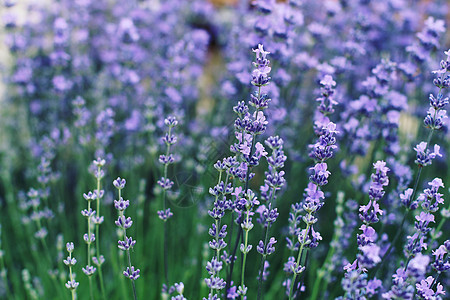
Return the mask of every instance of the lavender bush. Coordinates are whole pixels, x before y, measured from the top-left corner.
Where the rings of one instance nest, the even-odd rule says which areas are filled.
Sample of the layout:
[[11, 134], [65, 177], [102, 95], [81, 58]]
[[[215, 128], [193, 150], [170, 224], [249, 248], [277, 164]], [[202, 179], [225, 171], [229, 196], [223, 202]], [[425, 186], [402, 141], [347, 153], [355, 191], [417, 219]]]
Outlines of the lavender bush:
[[448, 113], [450, 80], [450, 35], [447, 30], [450, 8], [448, 1], [360, 0], [151, 1], [69, 0], [25, 3], [7, 0], [1, 2], [2, 76], [3, 87], [0, 104], [0, 299], [448, 299], [450, 246], [449, 161], [450, 138]]

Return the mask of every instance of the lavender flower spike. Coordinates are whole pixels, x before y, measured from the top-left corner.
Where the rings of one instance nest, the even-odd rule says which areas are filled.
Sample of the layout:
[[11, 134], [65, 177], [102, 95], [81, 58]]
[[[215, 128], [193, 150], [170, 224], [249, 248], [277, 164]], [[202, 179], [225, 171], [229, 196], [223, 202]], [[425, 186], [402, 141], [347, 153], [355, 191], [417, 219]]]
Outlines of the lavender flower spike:
[[352, 295], [367, 295], [372, 296], [381, 286], [381, 281], [376, 278], [367, 281], [367, 270], [372, 268], [381, 261], [380, 252], [380, 247], [376, 244], [377, 234], [375, 229], [370, 225], [379, 221], [378, 216], [384, 213], [380, 208], [378, 202], [384, 195], [384, 187], [389, 184], [389, 180], [387, 176], [389, 169], [384, 161], [378, 161], [373, 164], [375, 171], [371, 176], [372, 181], [369, 188], [369, 203], [366, 205], [361, 205], [359, 210], [360, 212], [359, 216], [363, 224], [360, 228], [361, 232], [357, 237], [358, 248], [360, 252], [357, 256], [356, 260], [351, 264], [347, 264], [344, 268], [346, 272], [345, 277], [342, 281], [342, 285], [346, 293], [343, 299], [351, 299]]
[[122, 195], [122, 190], [124, 189], [126, 181], [119, 177], [113, 181], [113, 185], [115, 186], [118, 191], [119, 200], [114, 200], [114, 205], [118, 212], [119, 216], [115, 223], [123, 232], [123, 239], [118, 241], [118, 248], [121, 250], [126, 252], [127, 256], [127, 261], [128, 265], [125, 271], [123, 271], [123, 275], [131, 280], [133, 291], [134, 299], [137, 300], [137, 297], [135, 283], [134, 281], [140, 277], [140, 270], [135, 268], [131, 263], [131, 258], [130, 249], [132, 249], [136, 243], [136, 240], [129, 236], [127, 236], [127, 230], [131, 228], [133, 222], [130, 217], [126, 217], [124, 214], [129, 205], [129, 200], [123, 200]]
[[[290, 214], [290, 230], [295, 236], [288, 238], [288, 247], [294, 250], [298, 250], [297, 259], [290, 255], [284, 269], [293, 276], [283, 282], [287, 289], [287, 294], [290, 300], [296, 298], [297, 291], [295, 283], [297, 276], [305, 270], [305, 267], [300, 264], [303, 252], [303, 250], [307, 248], [311, 249], [317, 247], [322, 238], [319, 232], [314, 230], [314, 225], [318, 220], [315, 216], [316, 213], [324, 204], [323, 200], [325, 196], [321, 189], [328, 183], [328, 178], [331, 173], [328, 169], [327, 160], [333, 156], [333, 151], [337, 148], [335, 134], [337, 135], [336, 124], [329, 120], [328, 115], [334, 111], [332, 106], [338, 103], [333, 100], [335, 82], [330, 75], [326, 75], [320, 80], [321, 88], [321, 97], [318, 98], [319, 105], [314, 118], [315, 119], [314, 130], [319, 137], [315, 144], [309, 145], [311, 150], [309, 156], [314, 159], [315, 163], [310, 169], [309, 183], [305, 191], [302, 207], [305, 214], [303, 217], [296, 216], [300, 211], [300, 207], [295, 205], [292, 207], [295, 212]], [[300, 229], [299, 225], [301, 219], [306, 225], [305, 229]]]
[[63, 261], [64, 264], [69, 267], [69, 279], [67, 283], [65, 283], [66, 288], [68, 288], [71, 292], [72, 300], [76, 299], [76, 290], [79, 284], [79, 282], [77, 282], [76, 283], [74, 274], [72, 268], [77, 262], [77, 261], [73, 256], [72, 258], [72, 254], [74, 250], [74, 246], [73, 242], [71, 242], [66, 244], [66, 248], [69, 254], [69, 256], [65, 259]]

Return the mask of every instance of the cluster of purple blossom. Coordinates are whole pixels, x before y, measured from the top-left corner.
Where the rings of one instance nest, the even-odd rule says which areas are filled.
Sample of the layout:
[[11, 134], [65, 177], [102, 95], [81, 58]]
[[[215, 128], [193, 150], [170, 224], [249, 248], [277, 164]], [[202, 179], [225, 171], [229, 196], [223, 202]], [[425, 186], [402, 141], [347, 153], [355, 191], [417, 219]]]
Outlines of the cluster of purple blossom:
[[[322, 238], [319, 232], [314, 230], [314, 224], [318, 221], [316, 214], [324, 204], [325, 195], [321, 188], [328, 183], [328, 178], [331, 173], [328, 169], [327, 160], [333, 156], [333, 150], [337, 149], [335, 134], [337, 135], [336, 124], [329, 120], [328, 115], [335, 111], [333, 106], [338, 103], [334, 98], [334, 87], [336, 83], [330, 75], [326, 75], [320, 80], [321, 90], [321, 96], [315, 100], [320, 103], [314, 117], [314, 130], [318, 138], [315, 144], [309, 145], [311, 150], [310, 155], [315, 161], [315, 165], [310, 168], [311, 172], [307, 188], [305, 188], [304, 199], [301, 204], [293, 204], [291, 207], [291, 212], [289, 216], [289, 231], [292, 237], [287, 237], [288, 247], [293, 252], [298, 251], [297, 259], [293, 256], [289, 257], [284, 269], [288, 274], [292, 274], [292, 278], [286, 279], [283, 284], [286, 286], [286, 293], [290, 299], [294, 299], [303, 282], [296, 283], [297, 276], [301, 274], [305, 269], [305, 255], [303, 250], [316, 248]], [[306, 225], [305, 229], [301, 229], [300, 224], [301, 219]]]
[[115, 186], [118, 191], [119, 195], [119, 200], [114, 200], [114, 206], [119, 214], [118, 218], [115, 222], [116, 226], [122, 231], [119, 235], [122, 239], [118, 241], [118, 248], [121, 250], [126, 252], [127, 256], [127, 266], [125, 271], [123, 271], [123, 275], [131, 280], [132, 285], [133, 289], [134, 299], [137, 299], [135, 285], [134, 281], [140, 277], [140, 270], [135, 268], [131, 263], [131, 259], [130, 250], [135, 246], [136, 242], [131, 236], [127, 236], [127, 230], [132, 226], [133, 222], [130, 217], [126, 217], [124, 213], [129, 205], [129, 200], [124, 200], [122, 196], [122, 190], [125, 188], [126, 180], [119, 177], [113, 181], [113, 185]]

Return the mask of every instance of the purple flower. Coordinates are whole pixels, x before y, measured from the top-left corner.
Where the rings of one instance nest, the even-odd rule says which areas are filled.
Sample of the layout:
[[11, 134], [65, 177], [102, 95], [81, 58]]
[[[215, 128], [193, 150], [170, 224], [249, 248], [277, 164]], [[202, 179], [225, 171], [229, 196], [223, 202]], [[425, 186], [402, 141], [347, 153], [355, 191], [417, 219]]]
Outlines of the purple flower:
[[418, 201], [413, 201], [413, 199], [411, 199], [413, 193], [413, 189], [412, 188], [408, 188], [408, 189], [404, 191], [405, 192], [399, 195], [401, 202], [405, 207], [409, 209], [414, 210], [418, 207]]
[[362, 264], [368, 267], [373, 266], [377, 264], [381, 261], [380, 252], [380, 247], [373, 243], [362, 246], [358, 248], [362, 251], [361, 261]]
[[440, 146], [435, 144], [434, 148], [434, 152], [430, 152], [430, 151], [431, 150], [427, 149], [427, 142], [421, 142], [421, 143], [417, 145], [414, 149], [417, 153], [417, 158], [415, 161], [415, 163], [422, 167], [429, 165], [431, 165], [433, 158], [434, 160], [436, 156], [438, 156], [442, 157], [442, 153], [441, 155], [439, 151], [440, 150]]
[[378, 279], [374, 278], [374, 279], [368, 281], [367, 288], [366, 290], [369, 295], [375, 295], [380, 287], [382, 287], [382, 281]]
[[230, 299], [234, 299], [232, 300], [239, 298], [240, 296], [237, 292], [237, 288], [236, 286], [232, 286], [227, 292], [227, 298]]
[[341, 283], [347, 295], [362, 295], [366, 293], [372, 293], [378, 284], [378, 282], [371, 282], [371, 285], [367, 285], [366, 275], [366, 271], [381, 262], [380, 252], [381, 248], [376, 244], [377, 234], [374, 228], [369, 225], [379, 221], [378, 216], [383, 214], [377, 201], [381, 199], [384, 194], [383, 187], [388, 185], [389, 181], [387, 174], [390, 170], [384, 161], [378, 161], [373, 164], [375, 171], [371, 176], [372, 181], [369, 190], [369, 201], [367, 205], [361, 205], [359, 210], [360, 212], [359, 217], [363, 223], [359, 229], [363, 232], [357, 235], [357, 240], [359, 252], [356, 259], [352, 265], [348, 265], [344, 268], [346, 271], [345, 277]]
[[129, 205], [129, 200], [124, 200], [121, 196], [119, 200], [114, 200], [114, 205], [116, 209], [117, 210], [121, 211], [125, 211], [126, 209]]
[[92, 257], [92, 261], [93, 261], [95, 265], [100, 266], [105, 262], [105, 259], [103, 255], [98, 256], [100, 257]]
[[118, 241], [118, 248], [124, 251], [126, 251], [130, 249], [131, 248], [133, 248], [136, 243], [137, 242], [130, 237], [125, 236], [123, 241], [121, 240]]
[[327, 74], [320, 80], [321, 90], [321, 96], [316, 99], [316, 101], [320, 102], [318, 109], [319, 112], [325, 117], [329, 114], [333, 113], [334, 111], [334, 105], [337, 105], [338, 103], [334, 98], [333, 96], [335, 91], [334, 90], [334, 86], [336, 86], [336, 82], [333, 79], [331, 75]]
[[66, 288], [71, 289], [69, 290], [74, 290], [78, 287], [79, 283], [79, 282], [74, 281], [76, 280], [70, 280], [66, 283], [65, 284]]
[[170, 209], [170, 208], [165, 209], [167, 210], [161, 210], [157, 212], [158, 216], [161, 220], [166, 221], [173, 216], [173, 214]]
[[88, 244], [90, 244], [94, 242], [95, 240], [95, 236], [96, 235], [92, 234], [89, 236], [86, 232], [83, 236], [84, 241]]
[[264, 242], [261, 240], [260, 240], [258, 245], [257, 246], [257, 252], [265, 256], [268, 255], [272, 254], [275, 250], [274, 244], [277, 242], [275, 238], [273, 237], [272, 236], [268, 242], [266, 247], [264, 247]]
[[91, 276], [95, 273], [97, 269], [95, 267], [88, 265], [86, 267], [82, 268], [82, 270], [87, 277]]
[[167, 178], [161, 177], [161, 179], [157, 181], [158, 185], [159, 185], [165, 190], [171, 189], [172, 185], [173, 187], [174, 182]]
[[66, 244], [66, 248], [69, 253], [72, 253], [74, 249], [74, 245], [73, 242], [68, 243]]
[[444, 187], [442, 180], [440, 178], [436, 178], [432, 181], [427, 184], [432, 187], [424, 190], [419, 196], [417, 200], [422, 203], [421, 204], [422, 208], [427, 211], [433, 212], [433, 213], [437, 211], [439, 207], [438, 208], [439, 204], [443, 204], [444, 200], [443, 199], [443, 194], [439, 193], [438, 191], [440, 187]]
[[269, 66], [270, 61], [267, 58], [267, 54], [271, 53], [263, 50], [263, 45], [259, 44], [257, 49], [253, 49], [253, 52], [257, 53], [256, 54], [256, 62], [253, 62], [255, 68], [252, 73], [252, 84], [258, 87], [260, 87], [268, 84], [270, 77], [268, 77], [268, 73], [270, 73], [271, 69]]
[[131, 217], [128, 217], [128, 218], [121, 214], [115, 222], [116, 225], [121, 228], [126, 230], [132, 226], [133, 222], [131, 219]]
[[[130, 249], [133, 248], [136, 242], [133, 238], [127, 235], [127, 230], [132, 226], [133, 222], [130, 217], [125, 217], [124, 211], [129, 205], [129, 200], [124, 201], [121, 195], [126, 182], [125, 179], [117, 178], [113, 183], [118, 190], [119, 196], [119, 200], [114, 202], [115, 207], [118, 211], [119, 215], [115, 223], [123, 232], [123, 240], [118, 240], [118, 248], [128, 253], [127, 258], [127, 265], [132, 267], [127, 267], [123, 274], [125, 277], [129, 278], [132, 282], [133, 290], [135, 290], [134, 280], [140, 277], [139, 276], [140, 270], [138, 269], [134, 270], [134, 266], [131, 266], [131, 260]], [[103, 262], [101, 256], [99, 261], [97, 258], [97, 262], [101, 265]]]
[[449, 256], [450, 248], [450, 240], [448, 240], [444, 242], [444, 244], [439, 246], [436, 250], [432, 251], [432, 253], [435, 257], [435, 260], [432, 265], [435, 270], [440, 273], [441, 272], [445, 272], [449, 270], [450, 268], [450, 254]]
[[135, 270], [134, 266], [131, 266], [131, 268], [127, 267], [125, 271], [124, 270], [123, 275], [133, 281], [139, 278], [140, 277], [139, 272], [140, 274], [140, 270], [138, 269]]
[[328, 176], [332, 173], [327, 170], [327, 164], [325, 163], [319, 163], [314, 166], [315, 167], [310, 168], [310, 170], [314, 170], [314, 175], [313, 173], [310, 177], [310, 181], [318, 186], [322, 186], [327, 184], [328, 182]]
[[210, 275], [214, 276], [218, 274], [222, 268], [222, 264], [224, 264], [216, 258], [213, 258], [211, 261], [207, 262], [206, 269]]
[[432, 284], [434, 283], [434, 279], [431, 275], [425, 279], [420, 282], [421, 283], [416, 283], [417, 294], [423, 299], [431, 300], [432, 299], [437, 299], [436, 297], [440, 295], [445, 295], [445, 292], [442, 285], [439, 283], [437, 283], [436, 291], [435, 292], [432, 288]]
[[224, 288], [225, 288], [226, 282], [221, 278], [212, 276], [209, 278], [205, 278], [205, 282], [208, 287], [209, 288], [213, 290], [220, 290]]
[[113, 181], [113, 185], [118, 189], [119, 189], [119, 190], [124, 188], [126, 184], [126, 180], [119, 177]]

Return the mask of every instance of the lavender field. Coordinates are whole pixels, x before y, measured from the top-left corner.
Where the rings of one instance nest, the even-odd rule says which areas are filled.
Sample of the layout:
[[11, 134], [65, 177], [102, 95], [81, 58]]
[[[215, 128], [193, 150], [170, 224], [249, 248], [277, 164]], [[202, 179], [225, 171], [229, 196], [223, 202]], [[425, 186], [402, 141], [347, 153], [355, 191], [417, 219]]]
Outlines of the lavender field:
[[135, 299], [267, 299], [450, 299], [450, 122], [448, 116], [450, 89], [450, 4], [447, 0], [242, 0], [229, 1], [195, 0], [66, 0], [32, 1], [0, 0], [0, 299]]

